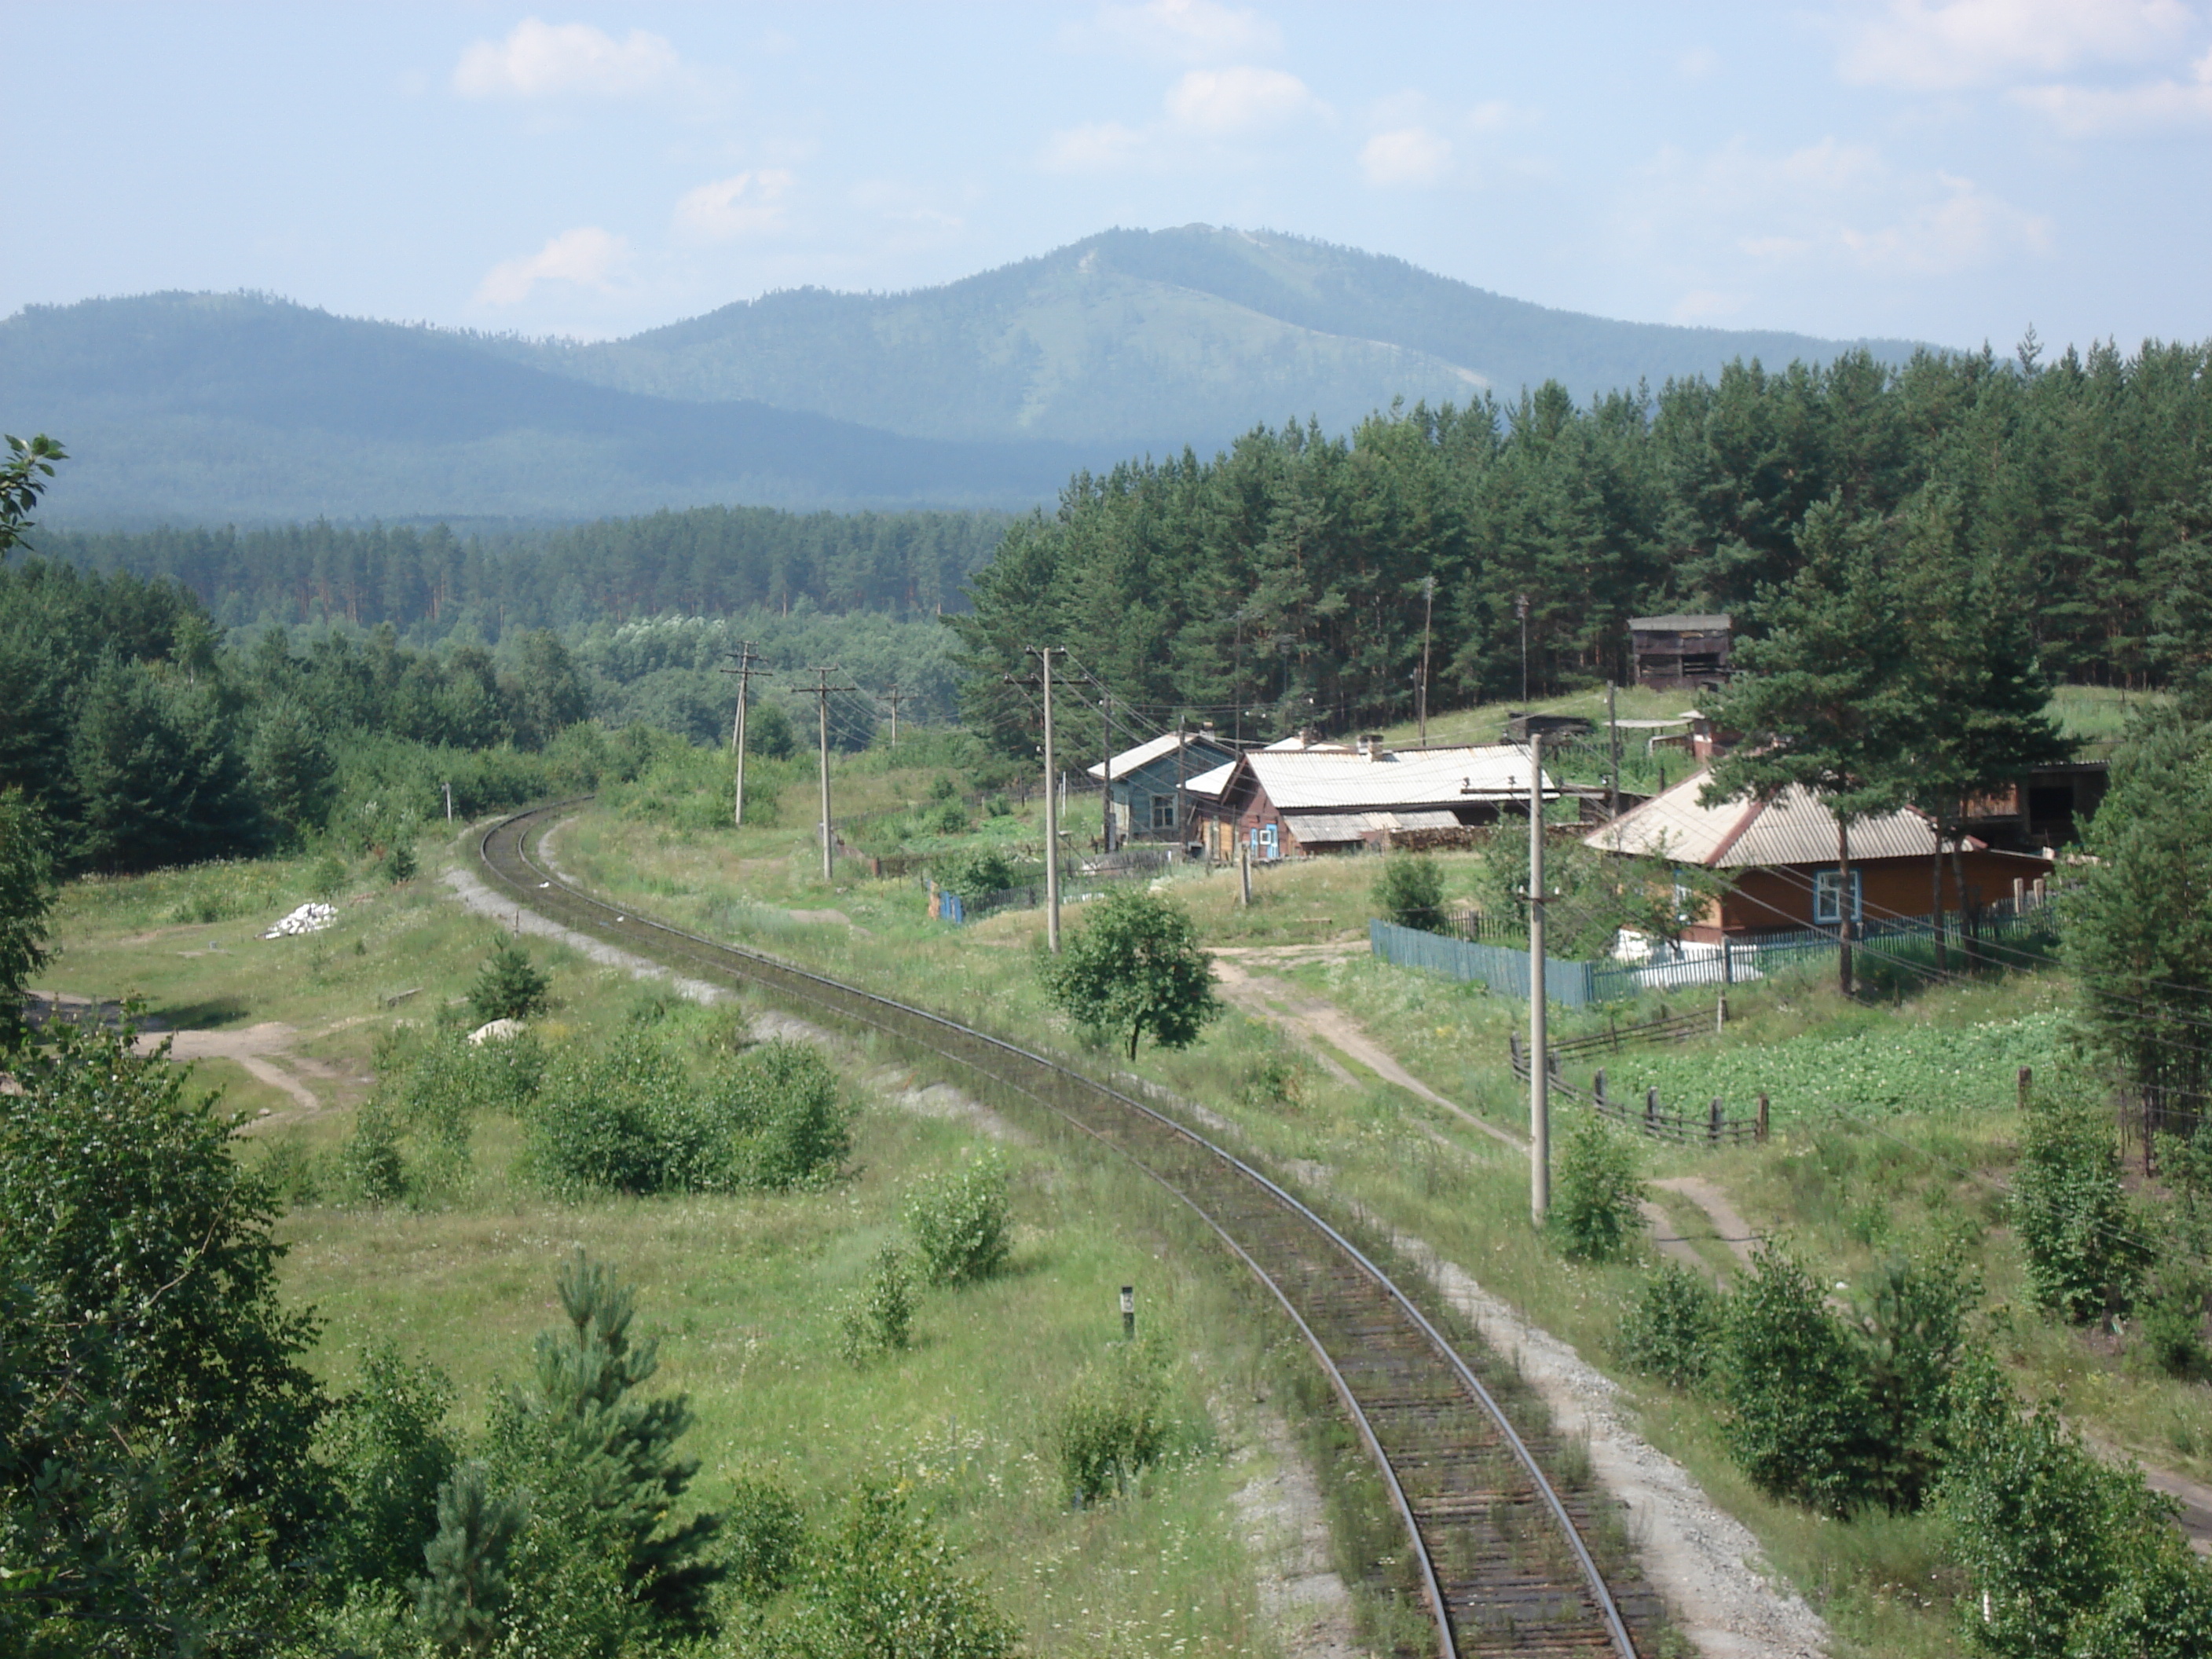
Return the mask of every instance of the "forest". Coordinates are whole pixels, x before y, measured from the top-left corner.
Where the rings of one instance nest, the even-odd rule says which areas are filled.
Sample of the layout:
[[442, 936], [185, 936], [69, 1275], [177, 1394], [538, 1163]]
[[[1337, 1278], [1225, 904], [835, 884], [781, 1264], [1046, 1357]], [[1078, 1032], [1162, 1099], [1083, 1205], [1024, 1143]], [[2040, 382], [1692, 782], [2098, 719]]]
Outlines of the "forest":
[[2211, 653], [2212, 345], [2149, 344], [2130, 356], [2106, 345], [2046, 361], [2032, 336], [2014, 356], [1920, 354], [1896, 369], [1856, 353], [1821, 368], [1735, 363], [1719, 376], [1611, 393], [1581, 406], [1555, 382], [1506, 403], [1393, 409], [1339, 439], [1310, 424], [1254, 431], [1215, 459], [1133, 462], [1070, 481], [1056, 512], [1019, 520], [970, 587], [973, 611], [946, 619], [960, 636], [966, 715], [1012, 749], [1032, 741], [1033, 711], [1004, 681], [1031, 644], [1066, 644], [1096, 678], [1159, 720], [1203, 713], [1267, 736], [1314, 720], [1335, 732], [1409, 716], [1432, 614], [1431, 707], [1521, 694], [1540, 696], [1626, 677], [1627, 618], [1674, 611], [1741, 612], [1755, 634], [1759, 601], [1798, 572], [1808, 520], [1819, 514], [1838, 534], [1978, 572], [2023, 611], [2046, 678], [2141, 686], [2193, 678]]

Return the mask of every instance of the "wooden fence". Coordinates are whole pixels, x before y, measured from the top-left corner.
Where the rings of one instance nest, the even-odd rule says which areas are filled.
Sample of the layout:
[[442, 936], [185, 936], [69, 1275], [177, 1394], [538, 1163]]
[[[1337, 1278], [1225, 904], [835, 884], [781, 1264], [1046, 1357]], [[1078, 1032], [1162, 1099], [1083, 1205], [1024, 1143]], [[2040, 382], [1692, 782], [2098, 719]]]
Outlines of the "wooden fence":
[[[1550, 1057], [1550, 1093], [1586, 1105], [1611, 1120], [1637, 1128], [1650, 1136], [1684, 1144], [1731, 1145], [1766, 1140], [1769, 1128], [1769, 1100], [1764, 1092], [1758, 1097], [1755, 1116], [1742, 1117], [1729, 1115], [1722, 1097], [1713, 1097], [1705, 1111], [1663, 1110], [1656, 1088], [1647, 1089], [1642, 1102], [1619, 1101], [1609, 1095], [1603, 1069], [1596, 1071], [1587, 1092], [1567, 1082], [1559, 1068], [1559, 1054], [1555, 1051]], [[1509, 1050], [1514, 1075], [1525, 1082], [1529, 1077], [1528, 1057], [1516, 1036], [1509, 1036]]]

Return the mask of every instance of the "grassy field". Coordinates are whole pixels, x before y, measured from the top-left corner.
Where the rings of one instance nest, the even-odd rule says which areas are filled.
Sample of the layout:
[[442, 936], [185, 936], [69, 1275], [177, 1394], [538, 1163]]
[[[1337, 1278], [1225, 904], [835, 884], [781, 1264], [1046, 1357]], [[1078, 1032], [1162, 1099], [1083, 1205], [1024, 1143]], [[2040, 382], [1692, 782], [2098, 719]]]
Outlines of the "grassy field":
[[[41, 988], [103, 1000], [132, 994], [169, 1027], [230, 1033], [280, 1021], [297, 1030], [297, 1048], [346, 1078], [313, 1113], [224, 1061], [204, 1061], [199, 1080], [225, 1086], [227, 1107], [273, 1114], [248, 1126], [241, 1155], [271, 1159], [296, 1200], [282, 1223], [284, 1295], [324, 1322], [313, 1365], [334, 1389], [349, 1386], [372, 1343], [431, 1358], [457, 1382], [456, 1420], [477, 1427], [496, 1389], [526, 1369], [531, 1338], [556, 1317], [553, 1269], [577, 1245], [617, 1265], [639, 1291], [641, 1322], [663, 1345], [659, 1387], [688, 1391], [699, 1416], [688, 1448], [704, 1462], [696, 1498], [712, 1507], [737, 1475], [772, 1475], [825, 1514], [865, 1474], [901, 1482], [934, 1517], [1045, 1655], [1269, 1654], [1279, 1644], [1259, 1595], [1287, 1521], [1253, 1498], [1279, 1474], [1284, 1437], [1269, 1419], [1307, 1417], [1301, 1357], [1224, 1266], [1144, 1184], [1113, 1166], [1025, 1138], [1010, 1146], [1017, 1238], [1010, 1271], [979, 1286], [923, 1294], [912, 1348], [856, 1368], [840, 1356], [839, 1316], [918, 1182], [975, 1153], [978, 1131], [891, 1103], [909, 1077], [855, 1051], [842, 1062], [857, 1111], [848, 1171], [820, 1192], [555, 1202], [516, 1174], [520, 1127], [496, 1115], [475, 1124], [469, 1178], [410, 1206], [345, 1202], [338, 1157], [386, 1034], [461, 1000], [495, 931], [461, 910], [432, 874], [392, 887], [302, 862], [270, 861], [71, 886], [58, 918], [62, 953]], [[1134, 1283], [1144, 1326], [1171, 1355], [1172, 1450], [1128, 1497], [1080, 1510], [1070, 1505], [1054, 1455], [1057, 1405], [1121, 1333], [1118, 1287]], [[573, 952], [538, 944], [533, 952], [553, 973], [553, 1009], [539, 1029], [549, 1045], [589, 1044], [655, 1006], [656, 994]], [[313, 938], [260, 941], [266, 923], [318, 890], [333, 893], [340, 920]], [[1346, 1455], [1322, 1414], [1304, 1454], [1332, 1474]], [[678, 1009], [671, 1028], [711, 1038], [727, 1015]]]

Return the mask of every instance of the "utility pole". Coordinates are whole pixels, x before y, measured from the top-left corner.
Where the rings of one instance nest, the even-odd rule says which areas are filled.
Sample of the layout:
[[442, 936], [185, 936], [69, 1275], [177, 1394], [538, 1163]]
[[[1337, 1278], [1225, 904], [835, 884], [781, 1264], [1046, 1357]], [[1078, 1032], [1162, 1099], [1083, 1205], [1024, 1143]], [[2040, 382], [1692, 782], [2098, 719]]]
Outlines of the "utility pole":
[[831, 670], [823, 665], [801, 671], [817, 675], [817, 686], [805, 689], [817, 696], [820, 768], [820, 824], [823, 878], [826, 885], [834, 879], [834, 835], [832, 824], [830, 783], [827, 725], [827, 699], [834, 692], [858, 690], [853, 685], [832, 685], [828, 678]]
[[890, 749], [895, 754], [898, 743], [898, 711], [900, 702], [914, 695], [902, 692], [895, 682], [890, 688], [886, 696], [891, 709], [890, 731]]
[[1188, 751], [1185, 718], [1179, 714], [1176, 730], [1177, 749], [1177, 778], [1175, 813], [1178, 863], [1185, 856], [1180, 849], [1187, 847], [1187, 836], [1184, 828], [1186, 804], [1185, 791]]
[[1060, 950], [1060, 875], [1058, 845], [1059, 780], [1055, 770], [1054, 728], [1052, 658], [1058, 647], [1027, 647], [1024, 653], [1040, 659], [1043, 713], [1044, 823], [1048, 945], [1049, 951], [1057, 955]]
[[447, 781], [441, 785], [444, 793], [446, 819], [450, 823], [453, 818], [453, 811], [451, 783]]
[[1431, 574], [1424, 579], [1425, 611], [1424, 639], [1417, 702], [1419, 728], [1419, 744], [1425, 747], [1426, 744], [1426, 696], [1429, 684], [1433, 599], [1436, 578]]
[[1608, 740], [1610, 760], [1609, 783], [1609, 818], [1617, 819], [1620, 813], [1620, 790], [1621, 756], [1616, 702], [1617, 686], [1609, 679], [1607, 686]]
[[1529, 929], [1531, 1215], [1535, 1224], [1542, 1226], [1548, 1211], [1550, 1182], [1549, 1158], [1547, 1011], [1546, 964], [1542, 763], [1542, 735], [1540, 730], [1530, 730], [1528, 926]]
[[1524, 592], [1516, 598], [1516, 612], [1520, 622], [1522, 671], [1522, 702], [1524, 713], [1528, 711], [1529, 693], [1528, 620], [1529, 605], [1528, 598]]
[[1109, 854], [1115, 850], [1115, 818], [1112, 793], [1113, 744], [1111, 721], [1111, 696], [1102, 689], [1101, 703], [1105, 756], [1102, 769], [1103, 848]]
[[750, 641], [741, 641], [737, 666], [721, 666], [718, 672], [736, 676], [738, 682], [738, 693], [732, 728], [732, 748], [735, 759], [735, 778], [733, 800], [733, 827], [742, 827], [744, 797], [744, 778], [750, 678], [763, 672], [754, 665], [758, 659], [752, 653]]

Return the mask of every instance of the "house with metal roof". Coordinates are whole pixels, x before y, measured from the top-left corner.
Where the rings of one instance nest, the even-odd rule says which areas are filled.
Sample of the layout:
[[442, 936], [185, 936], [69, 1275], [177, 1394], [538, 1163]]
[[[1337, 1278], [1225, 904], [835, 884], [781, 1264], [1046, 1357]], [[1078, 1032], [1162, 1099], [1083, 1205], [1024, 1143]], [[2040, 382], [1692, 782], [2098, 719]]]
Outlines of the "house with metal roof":
[[1190, 815], [1185, 790], [1191, 776], [1214, 770], [1235, 758], [1238, 751], [1207, 727], [1194, 732], [1169, 732], [1134, 746], [1086, 769], [1095, 783], [1109, 787], [1115, 818], [1115, 842], [1118, 846], [1133, 840], [1183, 842]]
[[[1494, 823], [1504, 810], [1526, 811], [1530, 776], [1529, 751], [1517, 745], [1468, 745], [1392, 750], [1370, 737], [1354, 750], [1266, 750], [1245, 752], [1224, 769], [1193, 780], [1188, 789], [1212, 857], [1233, 860], [1242, 845], [1261, 861], [1383, 845], [1401, 834], [1457, 830]], [[1559, 791], [1547, 776], [1543, 782], [1546, 799], [1556, 799]]]
[[[1684, 938], [1713, 943], [1724, 937], [1838, 925], [1848, 907], [1852, 921], [1917, 916], [1962, 908], [1949, 840], [1941, 837], [1928, 817], [1905, 809], [1853, 821], [1849, 831], [1850, 876], [1848, 896], [1841, 875], [1837, 817], [1819, 798], [1795, 785], [1769, 802], [1743, 798], [1707, 806], [1699, 798], [1710, 775], [1702, 769], [1583, 837], [1584, 845], [1604, 853], [1727, 872], [1733, 884], [1685, 930]], [[1968, 906], [2008, 900], [2049, 876], [2054, 866], [2049, 858], [1996, 849], [1970, 835], [1956, 848]]]

